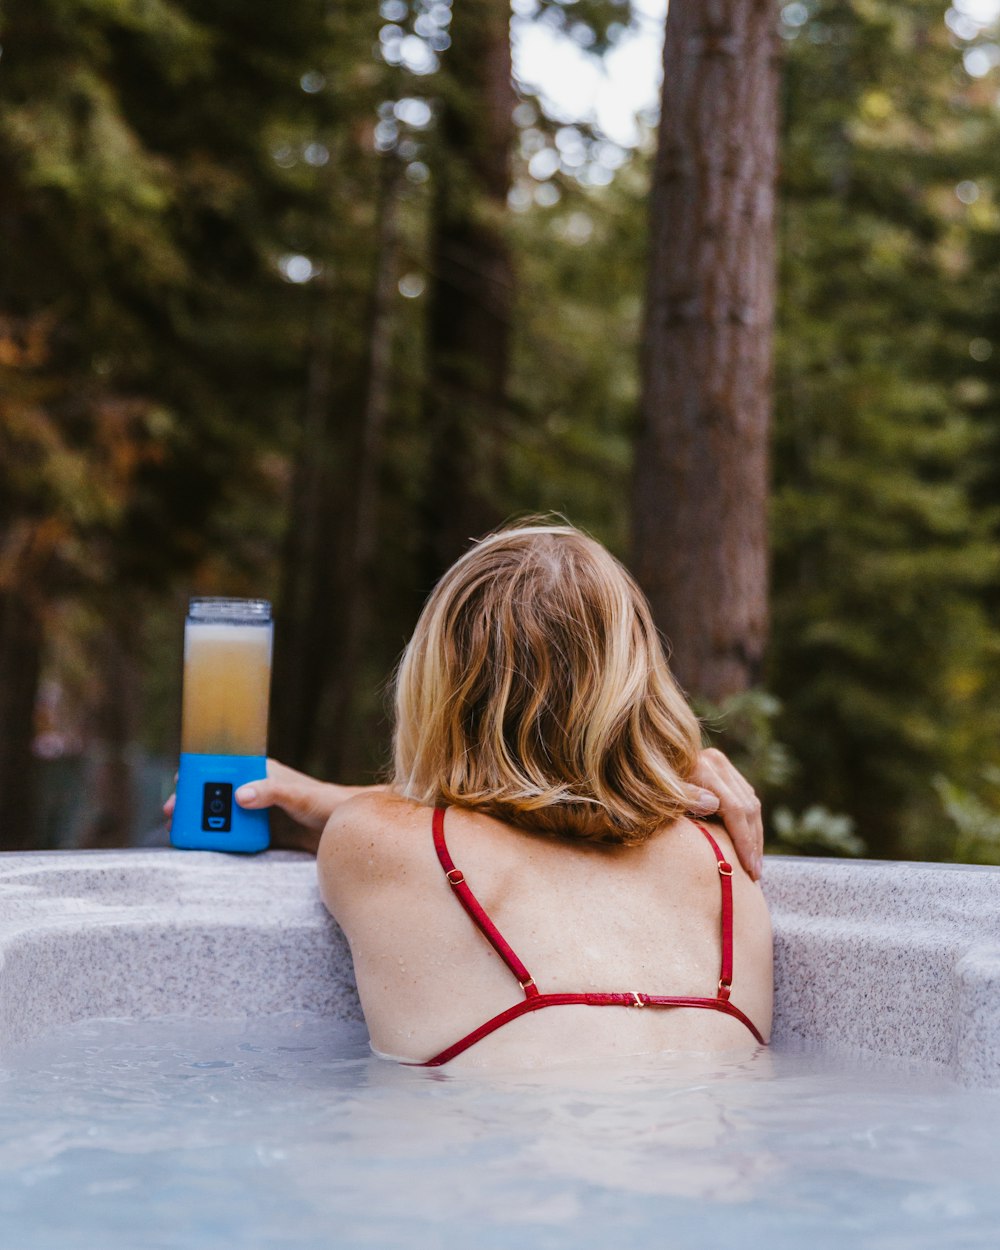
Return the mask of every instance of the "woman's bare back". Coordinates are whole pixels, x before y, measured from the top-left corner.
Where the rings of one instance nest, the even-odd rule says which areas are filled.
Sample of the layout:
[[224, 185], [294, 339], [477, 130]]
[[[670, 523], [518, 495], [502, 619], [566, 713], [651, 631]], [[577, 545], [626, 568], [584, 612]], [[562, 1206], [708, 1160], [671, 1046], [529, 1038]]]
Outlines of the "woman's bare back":
[[[713, 850], [697, 827], [684, 819], [633, 848], [541, 838], [480, 814], [452, 808], [447, 811], [447, 847], [483, 907], [544, 992], [618, 992], [712, 997], [717, 993], [720, 959], [720, 876]], [[350, 940], [360, 996], [375, 1049], [405, 1061], [425, 1061], [524, 997], [517, 981], [464, 912], [433, 850], [431, 809], [392, 795], [375, 793], [356, 798], [337, 809], [321, 840], [318, 864], [322, 897]], [[646, 1010], [570, 1005], [535, 1012], [511, 1022], [452, 1061], [457, 1066], [525, 1066], [670, 1050], [715, 1051], [755, 1047], [753, 1036], [740, 1021], [714, 1011], [675, 1008]], [[761, 891], [739, 867], [724, 831], [713, 829], [713, 835], [733, 866], [734, 928], [733, 1002], [767, 1037], [771, 1022], [772, 961], [770, 924]]]

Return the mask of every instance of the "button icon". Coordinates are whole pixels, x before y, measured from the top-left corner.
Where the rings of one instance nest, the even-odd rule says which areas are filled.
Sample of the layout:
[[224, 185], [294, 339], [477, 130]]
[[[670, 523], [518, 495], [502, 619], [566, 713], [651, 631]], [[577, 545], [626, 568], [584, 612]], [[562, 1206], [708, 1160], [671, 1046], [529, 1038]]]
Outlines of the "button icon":
[[231, 832], [233, 787], [231, 783], [211, 782], [203, 784], [202, 827], [203, 831], [224, 832]]

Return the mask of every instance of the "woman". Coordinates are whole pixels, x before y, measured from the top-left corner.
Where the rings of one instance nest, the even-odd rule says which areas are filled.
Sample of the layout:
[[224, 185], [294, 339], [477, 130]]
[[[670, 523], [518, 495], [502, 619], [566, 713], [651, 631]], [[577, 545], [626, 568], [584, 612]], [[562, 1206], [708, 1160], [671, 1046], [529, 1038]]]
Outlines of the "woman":
[[[764, 896], [736, 857], [728, 833], [690, 820], [692, 778], [714, 775], [723, 794], [748, 787], [717, 753], [701, 754], [697, 722], [670, 676], [647, 604], [629, 574], [599, 544], [571, 527], [541, 524], [503, 530], [480, 541], [445, 574], [425, 607], [397, 674], [393, 780], [387, 788], [328, 787], [281, 769], [236, 795], [245, 808], [279, 804], [308, 826], [326, 822], [317, 852], [321, 894], [350, 941], [362, 1005], [375, 1052], [412, 1065], [510, 1066], [668, 1050], [716, 1051], [755, 1046], [769, 1034], [771, 1010], [771, 936]], [[759, 876], [757, 833], [745, 831], [743, 853]], [[744, 821], [756, 805], [744, 797]]]

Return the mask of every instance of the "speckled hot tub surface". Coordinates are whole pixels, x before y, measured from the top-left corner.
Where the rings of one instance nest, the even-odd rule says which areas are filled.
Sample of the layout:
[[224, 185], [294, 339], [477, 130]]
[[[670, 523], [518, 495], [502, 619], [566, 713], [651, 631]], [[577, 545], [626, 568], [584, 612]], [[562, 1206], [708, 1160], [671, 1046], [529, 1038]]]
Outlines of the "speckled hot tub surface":
[[802, 1039], [843, 1054], [853, 1051], [928, 1061], [948, 1069], [965, 1084], [1000, 1086], [1000, 869], [992, 867], [814, 859], [768, 859], [765, 886], [775, 929], [775, 1041]]
[[776, 1045], [736, 1056], [650, 1055], [580, 1066], [564, 1055], [535, 1071], [423, 1070], [378, 1060], [368, 1052], [346, 942], [319, 902], [312, 860], [283, 852], [248, 858], [165, 851], [0, 855], [0, 1248], [15, 1250], [331, 1250], [437, 1250], [473, 1244], [479, 1250], [715, 1249], [742, 1244], [780, 1250], [935, 1250], [995, 1246], [1000, 1225], [1000, 996], [999, 871], [834, 861], [771, 860], [765, 878], [776, 925]]
[[[312, 859], [279, 851], [252, 858], [165, 850], [0, 854], [0, 1049], [18, 1045], [60, 1025], [89, 1018], [226, 1017], [305, 1011], [356, 1022], [361, 1019], [347, 943], [319, 902]], [[1000, 869], [919, 864], [772, 858], [767, 861], [765, 887], [774, 919], [776, 963], [775, 1043], [813, 1042], [840, 1054], [860, 1051], [939, 1064], [967, 1084], [1000, 1085]]]
[[204, 852], [139, 851], [0, 854], [0, 1049], [41, 1035], [54, 1026], [82, 1019], [105, 1017], [147, 1019], [161, 1016], [228, 1017], [302, 1010], [360, 1021], [361, 1017], [346, 939], [321, 906], [311, 857], [279, 852], [244, 858]]

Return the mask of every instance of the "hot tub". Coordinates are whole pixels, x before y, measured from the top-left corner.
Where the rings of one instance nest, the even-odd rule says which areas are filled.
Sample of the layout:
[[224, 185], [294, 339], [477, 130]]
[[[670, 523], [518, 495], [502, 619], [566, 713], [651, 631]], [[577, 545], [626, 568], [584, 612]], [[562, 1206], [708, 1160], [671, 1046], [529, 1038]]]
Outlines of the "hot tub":
[[536, 1073], [448, 1074], [405, 1069], [369, 1057], [346, 941], [319, 902], [313, 860], [286, 852], [243, 858], [154, 850], [0, 855], [0, 1244], [20, 1250], [323, 1246], [716, 1246], [726, 1239], [789, 1247], [993, 1245], [1000, 1212], [993, 1162], [1000, 1152], [1000, 869], [795, 859], [769, 859], [765, 886], [775, 924], [776, 1010], [773, 1046], [750, 1059], [648, 1056], [586, 1070], [569, 1063]]

